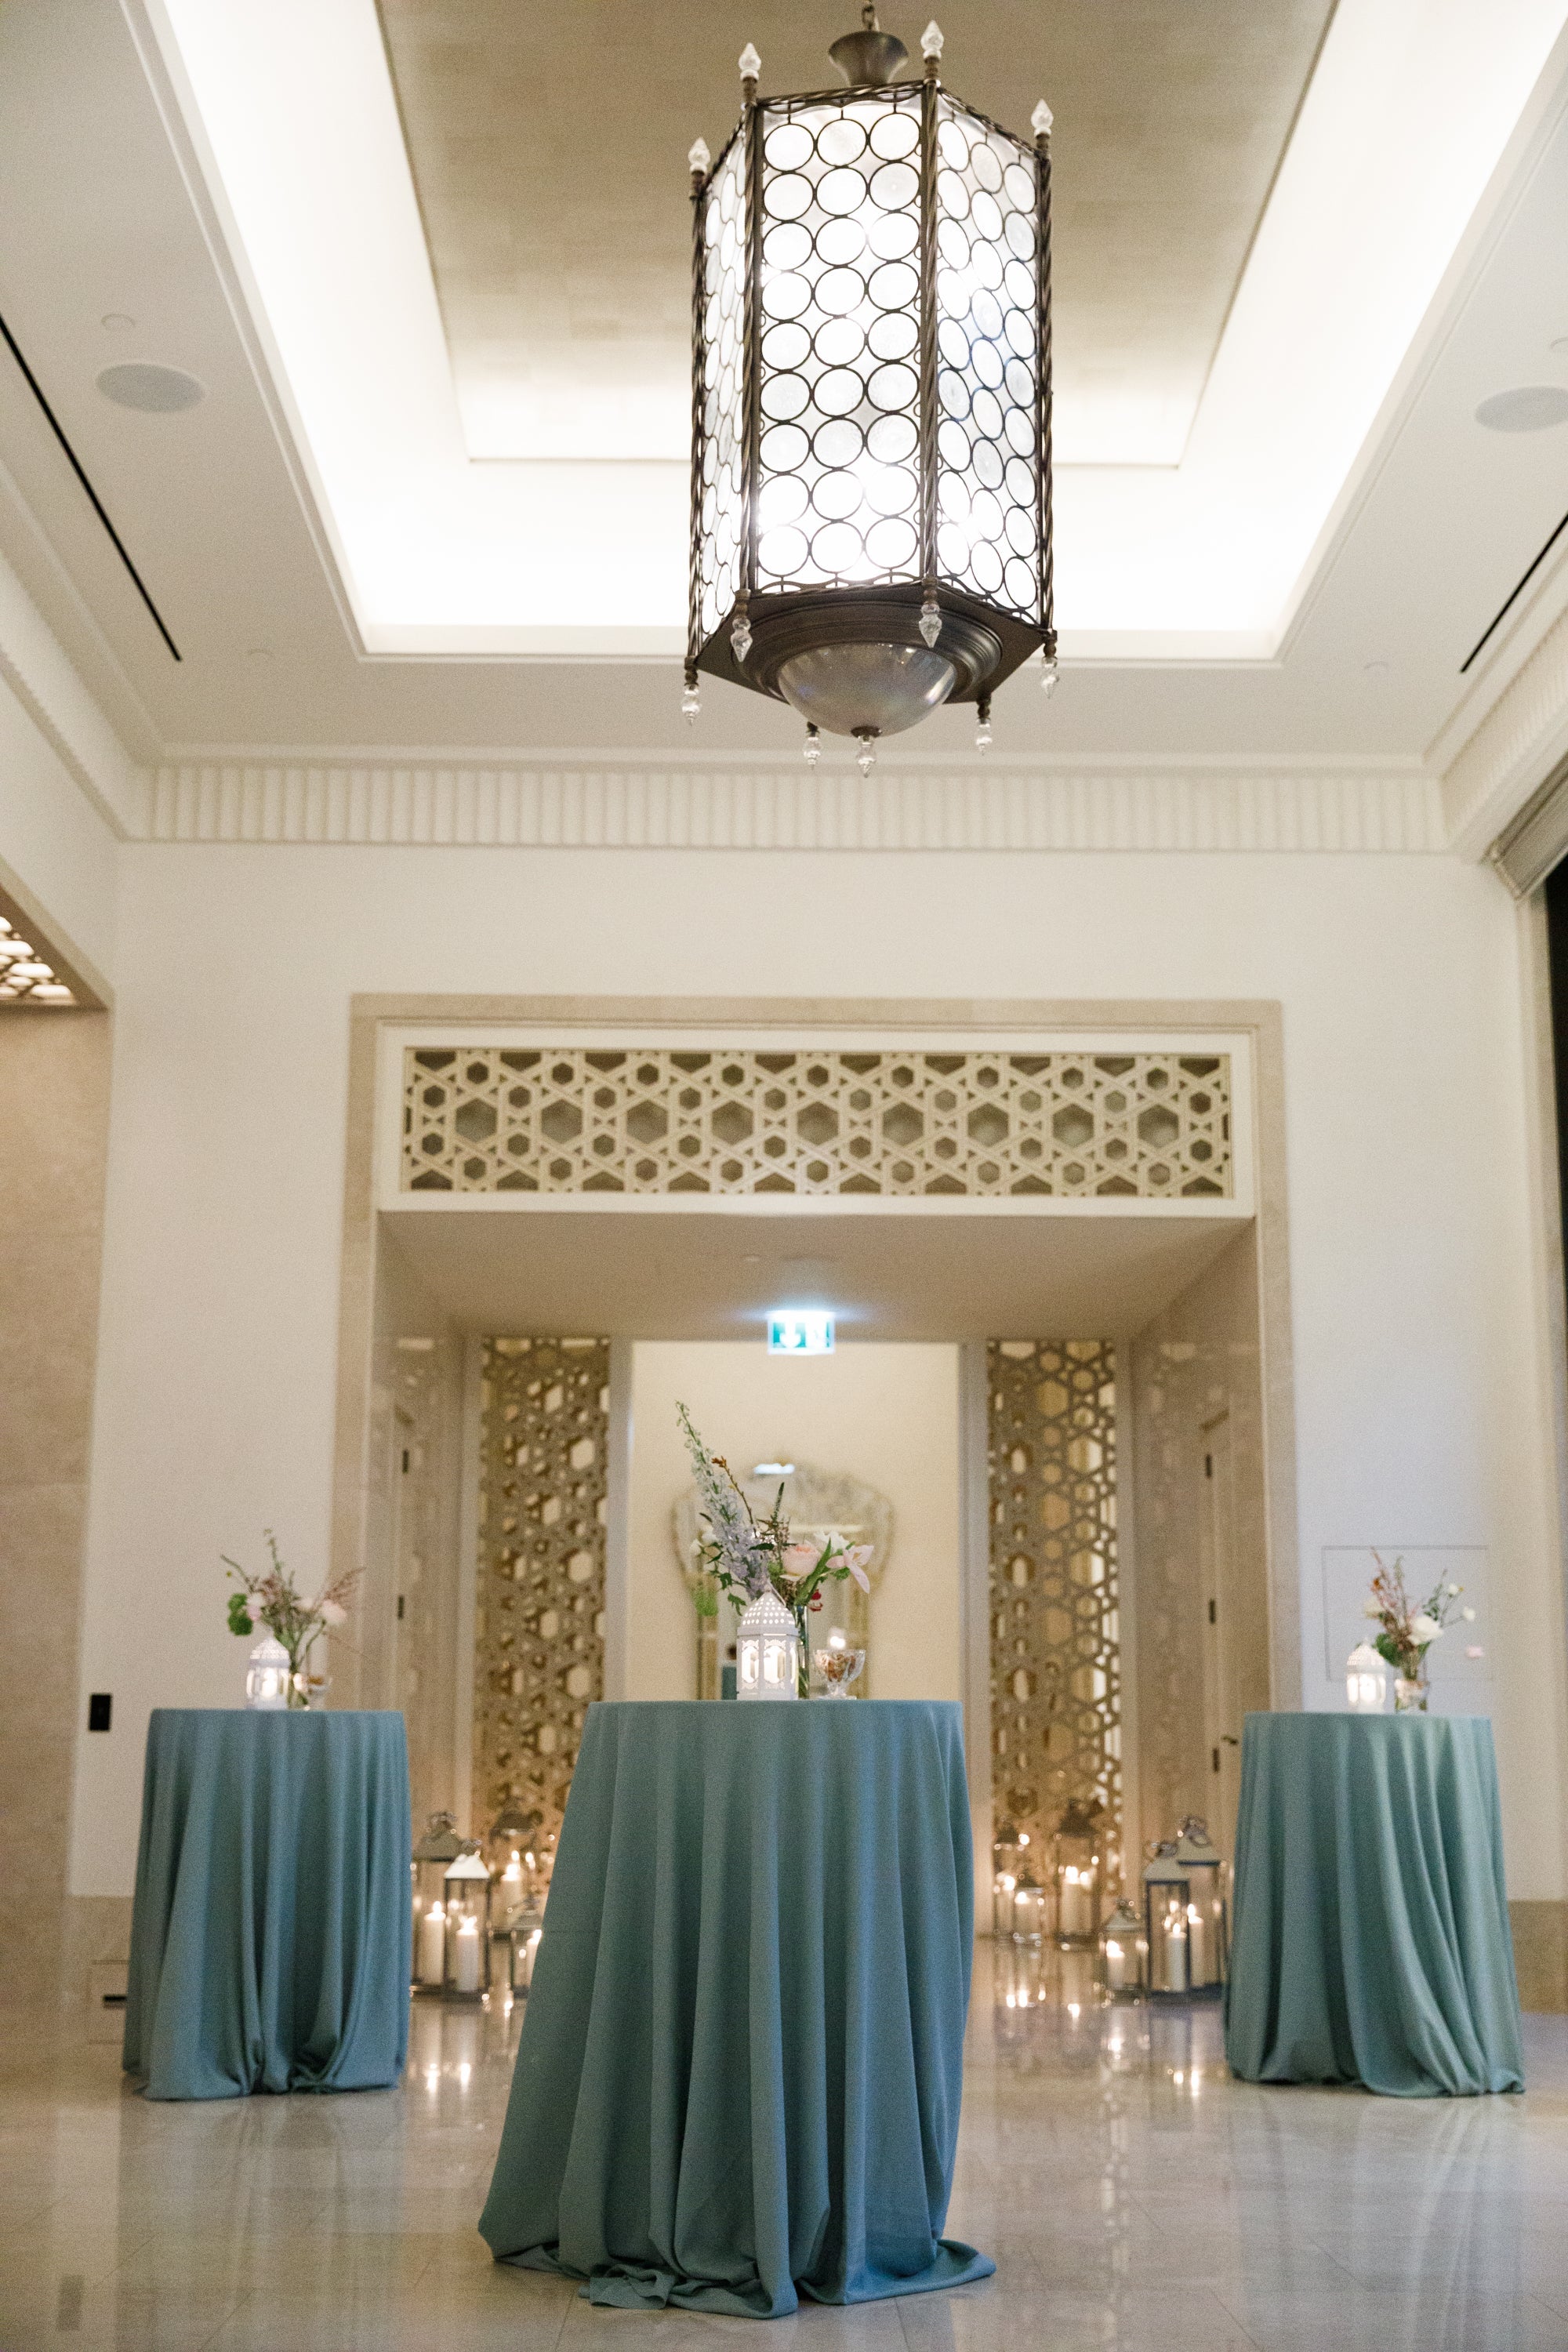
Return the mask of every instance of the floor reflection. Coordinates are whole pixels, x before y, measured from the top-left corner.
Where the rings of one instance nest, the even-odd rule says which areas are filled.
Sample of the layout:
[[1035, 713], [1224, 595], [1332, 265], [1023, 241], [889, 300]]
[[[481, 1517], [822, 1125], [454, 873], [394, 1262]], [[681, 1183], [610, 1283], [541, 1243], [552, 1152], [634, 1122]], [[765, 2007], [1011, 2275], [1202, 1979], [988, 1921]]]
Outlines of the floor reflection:
[[502, 1988], [483, 2005], [416, 2000], [405, 2082], [393, 2092], [157, 2105], [125, 2091], [112, 2049], [0, 2042], [0, 2348], [19, 2352], [60, 2343], [126, 2352], [597, 2352], [628, 2339], [697, 2352], [728, 2334], [762, 2352], [808, 2334], [822, 2352], [1568, 2352], [1568, 2019], [1527, 2019], [1527, 2096], [1419, 2102], [1235, 2084], [1225, 2070], [1218, 2005], [1107, 2005], [1096, 1996], [1088, 1954], [984, 1942], [977, 1948], [957, 2171], [947, 2228], [995, 2255], [997, 2276], [972, 2288], [841, 2311], [813, 2307], [771, 2329], [700, 2316], [595, 2312], [563, 2282], [492, 2265], [478, 2230], [525, 2011]]

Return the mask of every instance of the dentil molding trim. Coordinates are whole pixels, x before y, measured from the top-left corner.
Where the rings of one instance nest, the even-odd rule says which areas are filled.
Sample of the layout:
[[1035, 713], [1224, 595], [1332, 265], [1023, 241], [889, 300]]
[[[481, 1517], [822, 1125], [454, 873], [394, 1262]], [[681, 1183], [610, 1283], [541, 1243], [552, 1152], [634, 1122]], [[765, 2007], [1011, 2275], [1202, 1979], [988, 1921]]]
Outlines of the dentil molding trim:
[[679, 770], [620, 761], [524, 767], [187, 761], [153, 772], [144, 838], [157, 843], [359, 846], [799, 850], [1265, 852], [1436, 854], [1448, 847], [1439, 782], [1419, 766], [1092, 766], [1071, 770], [903, 771], [862, 779], [852, 771]]

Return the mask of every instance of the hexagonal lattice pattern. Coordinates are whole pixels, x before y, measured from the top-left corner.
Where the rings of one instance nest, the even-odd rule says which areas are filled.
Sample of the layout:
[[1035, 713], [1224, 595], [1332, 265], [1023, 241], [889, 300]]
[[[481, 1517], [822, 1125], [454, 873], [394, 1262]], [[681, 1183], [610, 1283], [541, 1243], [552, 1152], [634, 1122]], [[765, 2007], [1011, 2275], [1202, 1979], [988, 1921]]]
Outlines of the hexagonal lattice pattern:
[[29, 940], [23, 937], [12, 923], [0, 916], [0, 1003], [23, 1003], [33, 1006], [45, 1005], [68, 1006], [76, 1002], [73, 992]]
[[542, 1838], [558, 1833], [588, 1703], [603, 1695], [609, 1347], [606, 1340], [534, 1339], [488, 1339], [484, 1351], [474, 1717], [474, 1826], [480, 1831], [509, 1804], [542, 1812]]
[[1227, 1198], [1232, 1181], [1229, 1056], [1173, 1054], [864, 1052], [468, 1047], [458, 1044], [406, 1049], [401, 1189], [441, 1192], [781, 1193], [910, 1196]]
[[1120, 1853], [1121, 1803], [1121, 1700], [1116, 1517], [1115, 1359], [1112, 1344], [1102, 1340], [993, 1341], [988, 1345], [990, 1507], [991, 1706], [995, 1810], [1045, 1847], [1068, 1801], [1090, 1799], [1107, 1808], [1110, 1852]]

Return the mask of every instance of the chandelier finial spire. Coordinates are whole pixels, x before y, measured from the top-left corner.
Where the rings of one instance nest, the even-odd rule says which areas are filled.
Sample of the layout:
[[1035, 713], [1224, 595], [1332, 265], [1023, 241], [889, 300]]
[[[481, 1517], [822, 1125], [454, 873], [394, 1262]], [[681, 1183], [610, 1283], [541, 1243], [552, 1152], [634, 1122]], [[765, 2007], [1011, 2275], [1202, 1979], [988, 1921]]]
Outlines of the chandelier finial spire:
[[762, 60], [753, 44], [748, 40], [738, 59], [738, 68], [742, 77], [743, 102], [749, 105], [756, 97], [760, 77]]

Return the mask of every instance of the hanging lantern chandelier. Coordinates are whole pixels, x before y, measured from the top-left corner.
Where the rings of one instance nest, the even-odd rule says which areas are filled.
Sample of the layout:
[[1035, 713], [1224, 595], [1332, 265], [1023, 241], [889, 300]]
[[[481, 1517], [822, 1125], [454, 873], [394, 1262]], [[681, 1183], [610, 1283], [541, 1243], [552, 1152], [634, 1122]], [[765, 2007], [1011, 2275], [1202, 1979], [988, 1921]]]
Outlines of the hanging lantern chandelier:
[[763, 99], [755, 48], [742, 52], [742, 118], [715, 163], [700, 140], [689, 155], [694, 211], [690, 575], [684, 714], [697, 718], [700, 671], [787, 702], [807, 721], [805, 758], [816, 761], [822, 731], [856, 738], [865, 772], [879, 739], [909, 729], [946, 702], [977, 705], [979, 748], [987, 747], [992, 691], [1037, 650], [1048, 695], [1057, 678], [1052, 582], [1049, 109], [1036, 107], [1032, 148], [952, 98], [938, 79], [943, 37], [933, 22], [922, 36], [923, 75], [903, 79], [909, 52], [866, 5], [861, 26], [829, 50], [846, 89]]

